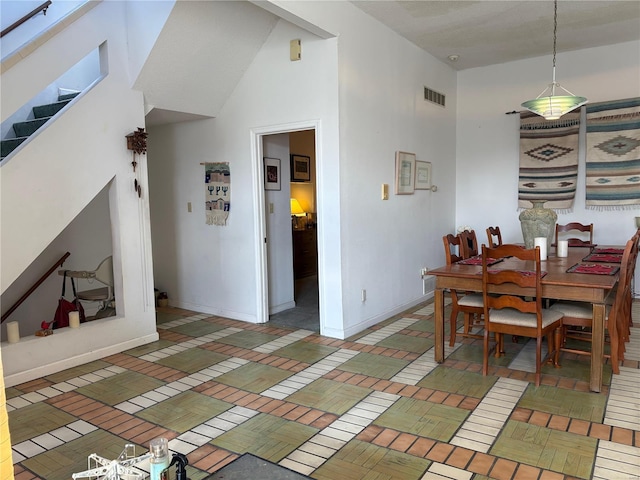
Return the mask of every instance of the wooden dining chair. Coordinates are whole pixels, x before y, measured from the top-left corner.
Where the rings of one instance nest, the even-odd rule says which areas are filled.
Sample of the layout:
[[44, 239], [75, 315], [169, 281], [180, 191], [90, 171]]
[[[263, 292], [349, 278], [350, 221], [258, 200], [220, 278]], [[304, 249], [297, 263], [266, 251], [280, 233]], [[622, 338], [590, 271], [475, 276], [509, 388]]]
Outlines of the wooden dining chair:
[[[487, 376], [489, 355], [494, 348], [497, 356], [504, 354], [504, 334], [536, 338], [536, 355], [535, 384], [539, 387], [541, 380], [541, 368], [550, 358], [558, 368], [560, 338], [563, 314], [561, 312], [542, 308], [542, 276], [539, 246], [529, 250], [518, 245], [505, 244], [492, 249], [482, 245], [482, 277], [485, 327], [483, 345], [483, 375]], [[504, 268], [489, 267], [487, 259], [505, 259], [509, 257], [514, 257], [534, 265], [534, 271], [528, 271]], [[547, 354], [542, 358], [542, 341], [546, 336], [549, 346]], [[489, 349], [489, 336], [492, 331], [495, 335], [495, 347]], [[506, 288], [514, 293], [499, 293]]]
[[488, 241], [488, 245], [491, 249], [503, 244], [502, 243], [502, 238], [499, 225], [495, 227], [488, 227], [486, 230]]
[[[619, 272], [619, 279], [613, 304], [606, 307], [605, 318], [605, 327], [609, 334], [610, 354], [604, 356], [611, 359], [612, 370], [614, 374], [620, 374], [619, 363], [624, 360], [625, 342], [628, 337], [626, 333], [629, 328], [628, 324], [627, 299], [631, 292], [631, 276], [633, 269], [629, 266], [635, 241], [631, 239], [626, 243]], [[567, 339], [591, 342], [591, 330], [593, 323], [592, 304], [587, 302], [559, 301], [552, 305], [551, 309], [564, 314], [562, 330], [561, 350], [576, 354], [591, 355], [591, 350], [578, 348], [579, 343], [572, 347], [567, 347]]]
[[462, 256], [464, 259], [476, 256], [479, 254], [476, 234], [474, 230], [465, 230], [458, 234], [461, 240], [462, 252]]
[[[472, 336], [480, 339], [480, 334], [472, 334], [472, 327], [481, 321], [483, 310], [482, 295], [478, 293], [467, 293], [451, 290], [452, 308], [450, 319], [450, 340], [449, 345], [453, 347], [456, 339], [457, 321], [458, 314], [462, 311], [464, 319], [464, 328], [461, 336]], [[443, 237], [446, 265], [451, 265], [463, 259], [461, 252], [461, 237], [449, 234]]]
[[[577, 246], [589, 246], [593, 245], [593, 223], [586, 225], [576, 222], [573, 222], [563, 225], [556, 224], [555, 233], [555, 241], [554, 245], [558, 245], [558, 240], [568, 240], [568, 247]], [[580, 237], [575, 237], [565, 238], [567, 237], [560, 238], [560, 234], [570, 232], [572, 231], [577, 232], [582, 232], [585, 234]], [[588, 240], [584, 239], [587, 233], [590, 235]]]

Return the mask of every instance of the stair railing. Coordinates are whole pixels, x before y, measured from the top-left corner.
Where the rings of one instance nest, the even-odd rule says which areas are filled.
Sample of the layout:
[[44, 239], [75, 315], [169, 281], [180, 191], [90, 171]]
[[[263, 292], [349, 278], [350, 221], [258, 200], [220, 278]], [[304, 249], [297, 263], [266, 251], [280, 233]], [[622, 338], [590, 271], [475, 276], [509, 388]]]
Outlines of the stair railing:
[[32, 285], [32, 287], [18, 300], [2, 315], [0, 320], [0, 324], [2, 323], [39, 287], [55, 270], [62, 265], [68, 256], [70, 256], [70, 252], [66, 252], [60, 259], [56, 261], [54, 265]]
[[42, 11], [45, 16], [48, 8], [52, 3], [52, 1], [48, 0], [21, 18], [5, 29], [0, 32], [0, 38], [1, 38], [36, 15]]

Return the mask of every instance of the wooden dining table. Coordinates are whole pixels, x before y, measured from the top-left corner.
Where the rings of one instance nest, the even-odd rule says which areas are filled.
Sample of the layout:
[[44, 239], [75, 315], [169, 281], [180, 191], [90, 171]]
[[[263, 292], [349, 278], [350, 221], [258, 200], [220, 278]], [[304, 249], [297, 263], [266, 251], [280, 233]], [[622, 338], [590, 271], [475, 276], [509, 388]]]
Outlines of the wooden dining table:
[[[600, 392], [602, 388], [605, 329], [605, 310], [607, 302], [618, 280], [619, 272], [612, 275], [584, 273], [567, 273], [568, 269], [578, 263], [590, 263], [582, 260], [592, 251], [591, 247], [569, 247], [568, 257], [557, 257], [555, 249], [551, 247], [547, 260], [541, 262], [542, 271], [546, 273], [541, 280], [543, 297], [549, 299], [589, 302], [593, 305], [593, 316], [590, 379], [590, 389], [595, 392]], [[429, 271], [429, 275], [436, 276], [435, 297], [435, 362], [444, 363], [445, 320], [444, 315], [444, 290], [452, 290], [472, 292], [482, 292], [482, 266], [456, 263]], [[525, 262], [515, 258], [510, 258], [489, 267], [494, 269], [505, 268], [523, 270], [535, 270], [534, 262]], [[495, 293], [515, 293], [526, 296], [527, 291], [519, 290], [514, 285], [504, 285]]]

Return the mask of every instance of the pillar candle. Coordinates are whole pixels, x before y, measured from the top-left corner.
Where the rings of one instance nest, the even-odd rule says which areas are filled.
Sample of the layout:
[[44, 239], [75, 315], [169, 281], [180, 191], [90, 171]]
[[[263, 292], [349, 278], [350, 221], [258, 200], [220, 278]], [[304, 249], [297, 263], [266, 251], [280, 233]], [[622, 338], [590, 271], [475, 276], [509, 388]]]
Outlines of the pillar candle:
[[7, 339], [9, 343], [17, 343], [19, 340], [19, 326], [18, 322], [14, 321], [12, 322], [8, 322], [7, 325]]
[[78, 328], [80, 325], [79, 312], [77, 311], [73, 311], [69, 312], [69, 327], [74, 328]]
[[547, 241], [546, 237], [536, 237], [534, 240], [534, 247], [539, 247], [540, 249], [540, 257], [541, 261], [543, 261], [547, 259]]
[[568, 241], [566, 240], [560, 240], [558, 241], [557, 250], [557, 256], [560, 257], [567, 257], [568, 255]]

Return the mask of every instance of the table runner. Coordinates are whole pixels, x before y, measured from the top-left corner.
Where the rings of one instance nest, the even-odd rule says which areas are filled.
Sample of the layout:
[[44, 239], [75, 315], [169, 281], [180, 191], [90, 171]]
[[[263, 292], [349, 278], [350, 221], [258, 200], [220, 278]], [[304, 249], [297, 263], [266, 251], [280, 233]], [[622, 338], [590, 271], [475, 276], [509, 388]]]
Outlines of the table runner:
[[[525, 276], [535, 276], [536, 272], [535, 271], [525, 270], [502, 269], [487, 269], [488, 273], [494, 274], [498, 273], [502, 271], [509, 271], [509, 270], [517, 272]], [[541, 271], [541, 278], [547, 275], [547, 271]], [[482, 272], [477, 272], [478, 275], [482, 275]]]
[[587, 274], [610, 275], [615, 275], [618, 271], [620, 267], [618, 266], [607, 265], [597, 264], [589, 264], [577, 263], [568, 269], [566, 273], [580, 273]]
[[545, 208], [568, 211], [572, 209], [576, 189], [578, 169], [578, 143], [580, 119], [580, 111], [565, 114], [561, 119], [550, 121], [528, 111], [521, 112], [518, 202], [518, 209], [530, 208], [532, 200], [546, 200]]
[[586, 208], [600, 210], [618, 210], [638, 208], [640, 204], [640, 97], [590, 104], [586, 106], [587, 117], [586, 134], [587, 149], [586, 154]]
[[582, 259], [583, 261], [590, 262], [616, 263], [621, 263], [622, 259], [622, 255], [610, 254], [591, 253]]

